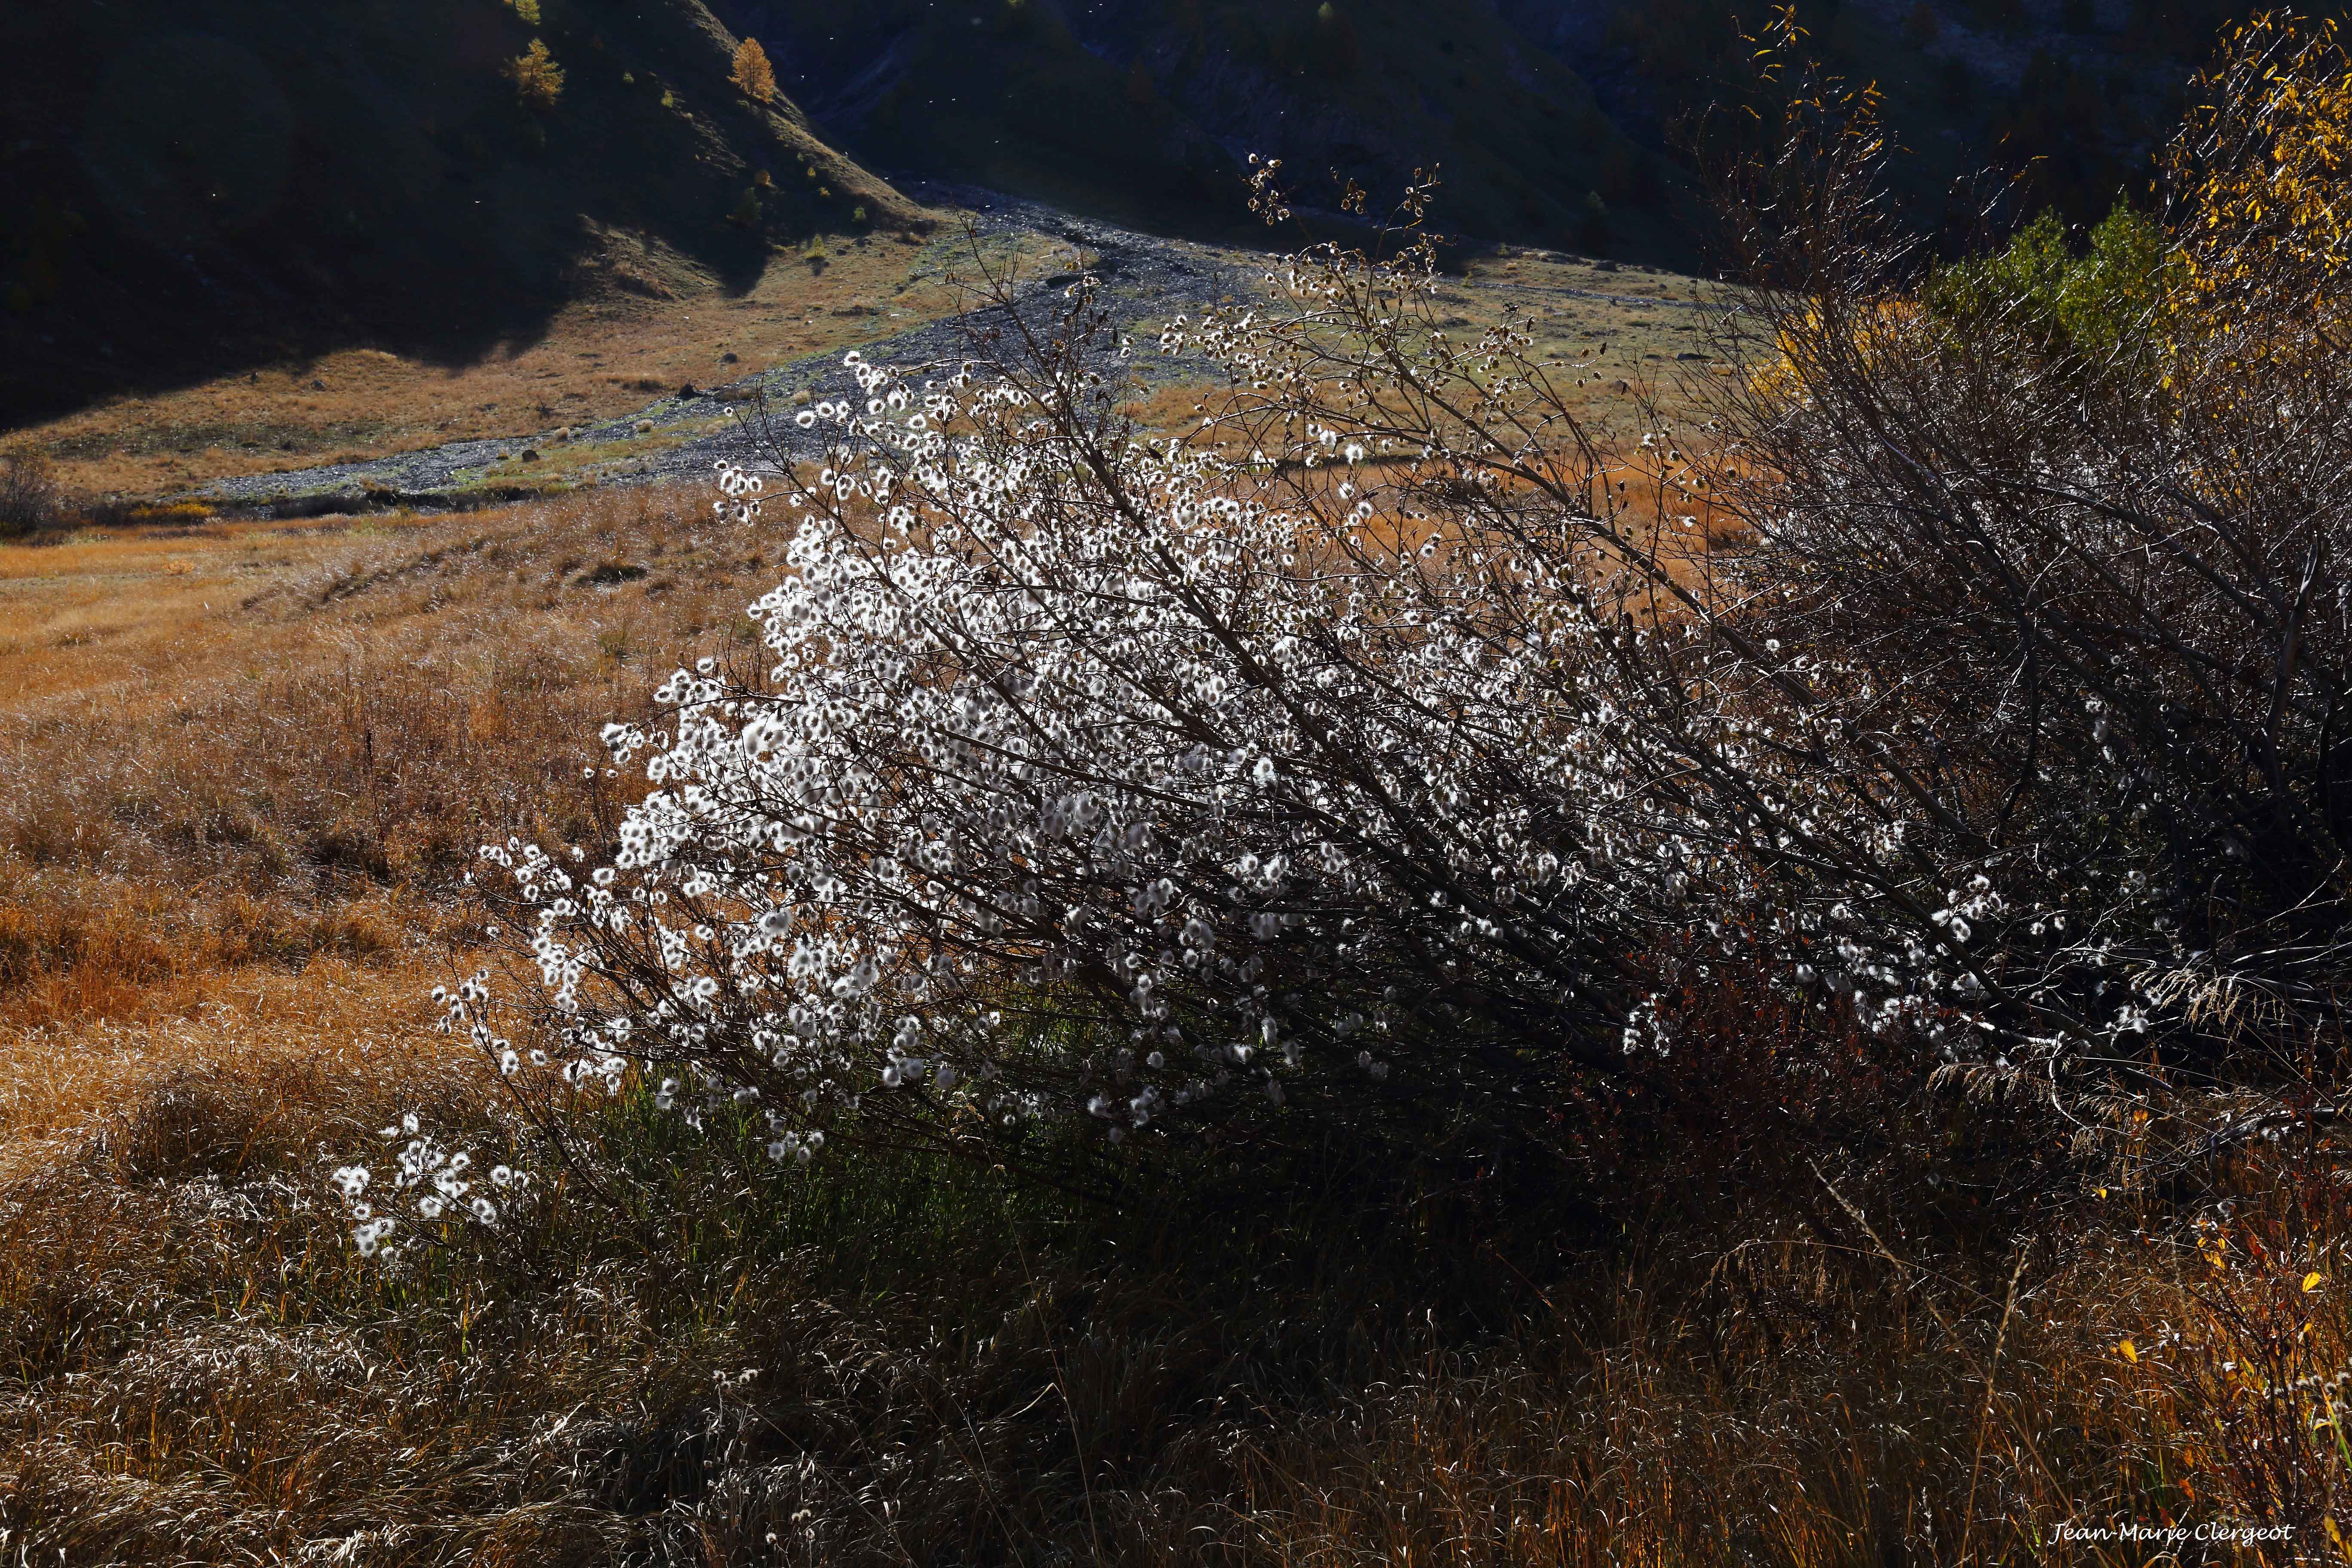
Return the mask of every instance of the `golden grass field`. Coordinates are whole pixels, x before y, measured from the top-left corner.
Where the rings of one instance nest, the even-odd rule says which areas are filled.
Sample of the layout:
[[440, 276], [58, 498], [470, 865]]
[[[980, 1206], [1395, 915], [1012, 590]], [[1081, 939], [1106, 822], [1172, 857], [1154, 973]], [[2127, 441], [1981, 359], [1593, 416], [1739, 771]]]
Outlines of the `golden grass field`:
[[[469, 969], [486, 935], [462, 881], [474, 846], [514, 833], [566, 844], [593, 832], [582, 773], [603, 721], [636, 714], [673, 663], [746, 637], [740, 608], [773, 575], [776, 534], [713, 521], [701, 495], [636, 489], [457, 516], [132, 529], [0, 548], [0, 1549], [26, 1563], [1441, 1563], [2152, 1562], [2145, 1545], [2058, 1545], [2060, 1525], [2324, 1517], [2352, 1475], [2336, 1426], [2352, 1345], [2352, 1210], [2310, 1150], [2266, 1147], [2197, 1200], [2143, 1194], [2023, 1237], [1969, 1221], [1969, 1200], [1855, 1188], [1703, 1127], [1670, 1160], [1626, 1148], [1628, 1233], [1583, 1253], [1459, 1195], [1426, 1194], [1398, 1226], [1334, 1206], [1326, 1180], [1101, 1216], [967, 1171], [884, 1162], [761, 1183], [621, 1104], [585, 1113], [583, 1166], [626, 1201], [597, 1199], [557, 1169], [499, 1237], [453, 1236], [394, 1268], [358, 1258], [325, 1178], [404, 1112], [491, 1155], [513, 1137], [491, 1074], [430, 1028], [429, 986]], [[1732, 996], [1717, 1056], [1727, 1101], [1768, 1041]]]

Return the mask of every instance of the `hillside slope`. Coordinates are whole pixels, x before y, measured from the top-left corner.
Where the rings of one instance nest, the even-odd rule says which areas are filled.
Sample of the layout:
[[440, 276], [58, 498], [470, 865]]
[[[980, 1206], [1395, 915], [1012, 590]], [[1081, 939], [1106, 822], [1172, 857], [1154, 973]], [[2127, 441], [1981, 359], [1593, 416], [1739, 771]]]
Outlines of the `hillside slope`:
[[[1328, 199], [1327, 171], [1359, 181], [1384, 201], [1420, 168], [1443, 168], [1439, 224], [1452, 232], [1689, 265], [1702, 253], [1685, 146], [1693, 119], [1753, 90], [1754, 34], [1779, 8], [1732, 0], [710, 0], [732, 28], [763, 40], [787, 83], [829, 133], [883, 167], [975, 181], [1097, 212], [1191, 226], [1242, 221], [1242, 162], [1249, 153], [1286, 159], [1305, 200]], [[2075, 220], [2096, 219], [2119, 193], [2145, 194], [2151, 152], [2178, 117], [2183, 87], [2228, 26], [2254, 8], [2241, 0], [1801, 0], [1795, 8], [1811, 50], [1847, 79], [1880, 85], [1891, 130], [1908, 154], [1896, 177], [1919, 222], [1963, 238], [1977, 208], [1971, 196], [1947, 205], [1954, 179], [1981, 169], [2016, 175], [2020, 207], [2053, 204]]]
[[[698, 0], [351, 0], [331, 5], [226, 0], [195, 12], [156, 0], [92, 0], [84, 5], [0, 7], [0, 426], [72, 407], [101, 391], [176, 384], [253, 364], [363, 343], [459, 363], [530, 337], [550, 314], [585, 291], [656, 288], [629, 266], [646, 242], [738, 284], [757, 279], [774, 245], [816, 232], [927, 227], [922, 210], [821, 141], [789, 100], [757, 105], [728, 80], [734, 39]], [[512, 73], [536, 39], [562, 77], [553, 101], [530, 105]]]
[[[2077, 224], [2096, 221], [2118, 196], [2145, 200], [2156, 152], [2178, 122], [2192, 77], [2211, 61], [2221, 36], [2263, 6], [2242, 0], [1794, 0], [1811, 53], [1848, 81], [1875, 83], [1900, 155], [1893, 175], [1916, 222], [1958, 245], [1972, 241], [1984, 197], [2006, 188], [2005, 220], [2016, 221], [2049, 205]], [[1643, 147], [1673, 148], [1710, 104], [1737, 100], [1750, 88], [1753, 47], [1742, 36], [1759, 31], [1778, 9], [1735, 0], [1492, 0], [1503, 17], [1528, 42], [1574, 62], [1613, 121]], [[2302, 9], [2315, 16], [2340, 15], [2342, 4], [2327, 0]], [[1955, 193], [1953, 184], [1983, 170], [1997, 176]]]
[[1332, 205], [1331, 173], [1360, 182], [1383, 205], [1419, 168], [1443, 171], [1440, 226], [1452, 232], [1673, 259], [1689, 256], [1687, 215], [1673, 210], [1678, 184], [1663, 162], [1620, 132], [1570, 64], [1517, 33], [1489, 4], [1432, 6], [1411, 0], [879, 0], [850, 10], [826, 0], [712, 0], [730, 26], [762, 39], [787, 84], [827, 131], [882, 167], [978, 182], [1118, 217], [1204, 230], [1247, 228], [1242, 177], [1248, 153], [1284, 157], [1301, 201]]
[[[747, 299], [779, 247], [814, 234], [921, 229], [928, 216], [867, 168], [991, 187], [1154, 232], [1257, 240], [1243, 199], [1247, 154], [1281, 156], [1303, 208], [1333, 205], [1332, 174], [1365, 186], [1378, 212], [1419, 169], [1442, 172], [1436, 226], [1454, 234], [1697, 268], [1706, 254], [1677, 127], [1744, 88], [1755, 7], [1722, 0], [226, 0], [194, 12], [156, 0], [90, 0], [77, 5], [0, 6], [0, 429], [21, 428], [117, 394], [158, 392], [279, 367], [307, 384], [311, 357], [368, 348], [440, 366], [476, 365], [544, 340], [549, 322], [584, 303], [668, 298], [665, 276]], [[2078, 222], [2147, 187], [2150, 152], [2176, 119], [2183, 84], [2240, 0], [1801, 0], [1812, 46], [1848, 77], [1882, 85], [1915, 219], [1965, 242], [1987, 185], [1951, 196], [1958, 175], [1989, 167], [2015, 173], [2014, 216], [2050, 203]], [[737, 35], [760, 38], [788, 96], [762, 108], [728, 80]], [[536, 39], [563, 77], [553, 103], [529, 108], [509, 72]]]

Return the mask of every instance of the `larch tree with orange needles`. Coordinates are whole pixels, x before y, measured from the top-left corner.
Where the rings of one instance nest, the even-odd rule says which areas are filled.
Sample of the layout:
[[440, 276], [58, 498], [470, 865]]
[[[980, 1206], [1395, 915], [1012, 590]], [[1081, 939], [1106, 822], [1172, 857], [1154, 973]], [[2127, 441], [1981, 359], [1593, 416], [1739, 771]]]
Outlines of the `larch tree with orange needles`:
[[508, 62], [502, 71], [514, 85], [520, 103], [526, 109], [541, 112], [551, 110], [557, 104], [563, 89], [565, 75], [542, 41], [533, 38], [523, 54]]
[[763, 104], [770, 102], [776, 95], [777, 86], [772, 65], [761, 45], [754, 38], [746, 37], [734, 51], [730, 79], [739, 89], [755, 100]]

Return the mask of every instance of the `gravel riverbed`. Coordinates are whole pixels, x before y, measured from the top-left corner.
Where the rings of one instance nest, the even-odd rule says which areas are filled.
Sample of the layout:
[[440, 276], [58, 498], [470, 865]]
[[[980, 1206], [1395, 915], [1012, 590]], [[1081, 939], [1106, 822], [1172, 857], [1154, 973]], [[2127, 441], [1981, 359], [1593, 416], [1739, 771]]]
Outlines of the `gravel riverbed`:
[[[390, 506], [436, 507], [503, 500], [593, 484], [666, 482], [708, 477], [721, 459], [758, 468], [819, 450], [818, 437], [799, 431], [789, 416], [800, 393], [819, 400], [856, 390], [840, 352], [828, 352], [785, 363], [731, 383], [665, 395], [629, 415], [529, 436], [463, 440], [379, 458], [213, 481], [186, 493], [213, 505], [285, 515]], [[909, 194], [954, 214], [977, 237], [1024, 231], [1046, 237], [1086, 254], [1116, 332], [1237, 296], [1249, 282], [1239, 253], [1143, 234], [980, 189], [917, 184]], [[947, 371], [986, 352], [978, 339], [1002, 308], [991, 306], [858, 344], [865, 358], [911, 371]], [[1038, 323], [1062, 307], [1076, 272], [1063, 269], [1018, 279], [1012, 308]], [[1155, 384], [1202, 376], [1204, 364], [1154, 354], [1136, 356], [1132, 370]]]

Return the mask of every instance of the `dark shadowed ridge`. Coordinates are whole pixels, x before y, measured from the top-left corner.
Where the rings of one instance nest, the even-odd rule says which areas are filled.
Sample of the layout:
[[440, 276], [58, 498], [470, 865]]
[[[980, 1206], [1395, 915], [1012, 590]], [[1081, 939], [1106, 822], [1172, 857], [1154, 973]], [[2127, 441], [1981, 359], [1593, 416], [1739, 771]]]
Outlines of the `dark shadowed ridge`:
[[[1327, 205], [1331, 175], [1364, 185], [1379, 208], [1421, 169], [1443, 171], [1438, 221], [1446, 232], [1691, 268], [1702, 259], [1687, 152], [1710, 106], [1736, 106], [1757, 90], [1755, 34], [1780, 7], [1712, 0], [710, 0], [729, 27], [762, 40], [785, 84], [827, 133], [877, 166], [982, 184], [1155, 232], [1199, 233], [1242, 218], [1232, 194], [1248, 154], [1282, 158], [1302, 200]], [[2145, 197], [2155, 141], [2176, 118], [2182, 87], [2231, 23], [2253, 9], [2242, 0], [1802, 0], [1795, 8], [1809, 50], [1839, 76], [1881, 88], [1888, 128], [1907, 150], [1901, 196], [1917, 223], [1969, 239], [1977, 193], [1950, 194], [1956, 178], [1984, 167], [2021, 177], [2011, 195], [2023, 216], [2052, 204], [2071, 222], [2095, 222], [2119, 195]]]
[[[1333, 205], [1332, 176], [1364, 185], [1377, 212], [1419, 168], [1443, 171], [1437, 224], [1447, 233], [1695, 268], [1704, 261], [1678, 140], [1695, 112], [1738, 93], [1757, 16], [1733, 0], [1506, 0], [1453, 6], [1397, 0], [359, 0], [331, 5], [94, 0], [0, 7], [0, 428], [28, 424], [115, 393], [156, 391], [341, 348], [368, 345], [458, 365], [535, 340], [564, 303], [633, 284], [626, 257], [651, 245], [733, 289], [749, 286], [778, 244], [817, 233], [922, 226], [926, 216], [869, 168], [987, 187], [1150, 234], [1235, 240], [1250, 229], [1240, 184], [1249, 153], [1282, 157], [1301, 208]], [[1812, 47], [1841, 73], [1882, 87], [1917, 221], [1970, 237], [1978, 194], [1950, 195], [1957, 174], [1987, 164], [2024, 173], [2010, 205], [2094, 222], [2118, 195], [2144, 195], [2149, 149], [2240, 0], [1812, 0], [1799, 8]], [[539, 37], [565, 76], [554, 107], [528, 110], [501, 69]], [[738, 36], [763, 43], [786, 96], [762, 110], [728, 81]]]
[[[266, 363], [362, 344], [459, 363], [532, 338], [568, 299], [626, 285], [615, 237], [656, 242], [735, 289], [756, 280], [774, 245], [817, 232], [928, 227], [923, 209], [821, 141], [788, 99], [759, 106], [729, 80], [734, 39], [698, 0], [376, 0], [308, 8], [240, 0], [194, 9], [151, 0], [0, 8], [0, 426], [59, 413], [109, 392], [161, 389]], [[505, 68], [537, 38], [564, 74], [560, 98], [546, 109], [525, 108]]]

